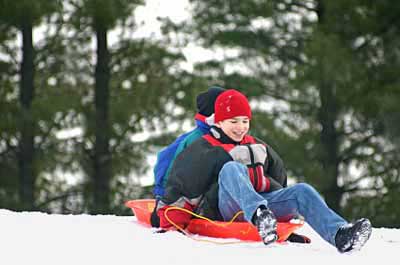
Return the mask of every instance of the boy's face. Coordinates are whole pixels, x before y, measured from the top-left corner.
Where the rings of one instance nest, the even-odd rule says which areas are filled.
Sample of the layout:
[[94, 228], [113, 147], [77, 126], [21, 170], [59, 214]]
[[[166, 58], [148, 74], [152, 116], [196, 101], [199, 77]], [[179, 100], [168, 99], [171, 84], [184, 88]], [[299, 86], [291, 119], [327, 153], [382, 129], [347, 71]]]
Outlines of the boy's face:
[[228, 119], [218, 122], [217, 126], [221, 128], [224, 133], [233, 140], [237, 142], [240, 142], [247, 133], [249, 131], [250, 121], [248, 117], [246, 116], [237, 116], [230, 119]]

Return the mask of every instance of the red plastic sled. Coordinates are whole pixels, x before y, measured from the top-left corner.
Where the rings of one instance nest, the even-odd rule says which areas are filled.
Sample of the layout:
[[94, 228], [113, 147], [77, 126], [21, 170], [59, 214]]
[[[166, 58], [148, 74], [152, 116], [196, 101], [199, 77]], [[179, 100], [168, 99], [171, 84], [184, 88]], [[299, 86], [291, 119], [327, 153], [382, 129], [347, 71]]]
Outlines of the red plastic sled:
[[[262, 241], [255, 226], [248, 222], [236, 222], [230, 223], [217, 221], [211, 222], [201, 219], [192, 219], [186, 229], [187, 232], [204, 236], [219, 238], [233, 238], [248, 241]], [[138, 221], [147, 226], [150, 226], [150, 217], [155, 205], [155, 201], [152, 199], [142, 199], [138, 200], [131, 200], [126, 202], [125, 205], [132, 210]], [[284, 242], [292, 232], [303, 226], [304, 222], [295, 222], [297, 223], [287, 222], [278, 222], [277, 230], [278, 238], [278, 242]]]

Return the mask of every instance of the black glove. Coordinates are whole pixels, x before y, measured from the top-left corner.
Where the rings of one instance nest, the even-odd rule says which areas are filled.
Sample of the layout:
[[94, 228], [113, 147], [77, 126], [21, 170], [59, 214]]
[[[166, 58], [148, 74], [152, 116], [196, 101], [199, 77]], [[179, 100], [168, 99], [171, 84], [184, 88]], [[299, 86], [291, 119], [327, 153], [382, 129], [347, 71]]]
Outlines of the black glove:
[[296, 243], [308, 244], [311, 243], [311, 239], [306, 236], [297, 234], [296, 233], [292, 233], [287, 239], [287, 241], [291, 242]]
[[151, 212], [150, 222], [152, 226], [152, 227], [156, 227], [156, 228], [160, 227], [160, 219], [157, 213], [157, 209], [158, 201], [160, 200], [156, 200], [155, 206], [152, 213]]

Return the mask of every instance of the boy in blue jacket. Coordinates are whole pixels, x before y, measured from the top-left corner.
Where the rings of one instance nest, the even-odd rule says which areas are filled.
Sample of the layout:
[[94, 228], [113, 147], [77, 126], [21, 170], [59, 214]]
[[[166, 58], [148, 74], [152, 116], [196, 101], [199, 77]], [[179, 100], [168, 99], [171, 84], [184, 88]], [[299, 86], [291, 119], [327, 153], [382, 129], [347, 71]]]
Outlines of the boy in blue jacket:
[[[156, 164], [154, 168], [155, 186], [153, 191], [156, 201], [156, 210], [159, 200], [163, 197], [165, 188], [172, 166], [177, 156], [181, 152], [194, 141], [210, 131], [210, 129], [214, 122], [214, 103], [219, 94], [220, 94], [226, 90], [224, 88], [217, 86], [210, 86], [208, 90], [199, 94], [196, 98], [197, 109], [198, 111], [195, 116], [196, 127], [192, 130], [179, 136], [175, 141], [158, 153]], [[159, 227], [159, 219], [154, 211], [151, 216], [151, 223], [153, 227]]]

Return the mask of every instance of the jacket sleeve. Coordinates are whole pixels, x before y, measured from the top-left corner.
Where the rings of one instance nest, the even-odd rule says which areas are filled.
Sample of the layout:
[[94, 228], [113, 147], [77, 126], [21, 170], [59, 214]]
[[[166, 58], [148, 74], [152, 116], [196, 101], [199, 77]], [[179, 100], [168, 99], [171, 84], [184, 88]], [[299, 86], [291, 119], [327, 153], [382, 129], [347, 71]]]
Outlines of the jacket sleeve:
[[265, 168], [264, 168], [266, 175], [273, 179], [271, 182], [271, 191], [275, 189], [272, 188], [278, 189], [280, 185], [280, 187], [287, 187], [287, 174], [282, 160], [278, 153], [273, 150], [271, 146], [267, 146], [267, 160], [265, 164]]
[[193, 206], [187, 202], [185, 202], [183, 206], [184, 207], [175, 207], [172, 205], [165, 205], [158, 209], [157, 213], [159, 217], [160, 221], [160, 227], [164, 229], [170, 230], [172, 229], [181, 230], [186, 228], [190, 221], [192, 216], [191, 216], [190, 212], [194, 211], [193, 210]]
[[284, 187], [278, 182], [278, 181], [271, 177], [267, 177], [270, 182], [270, 186], [268, 191], [270, 192], [273, 191], [278, 190]]

